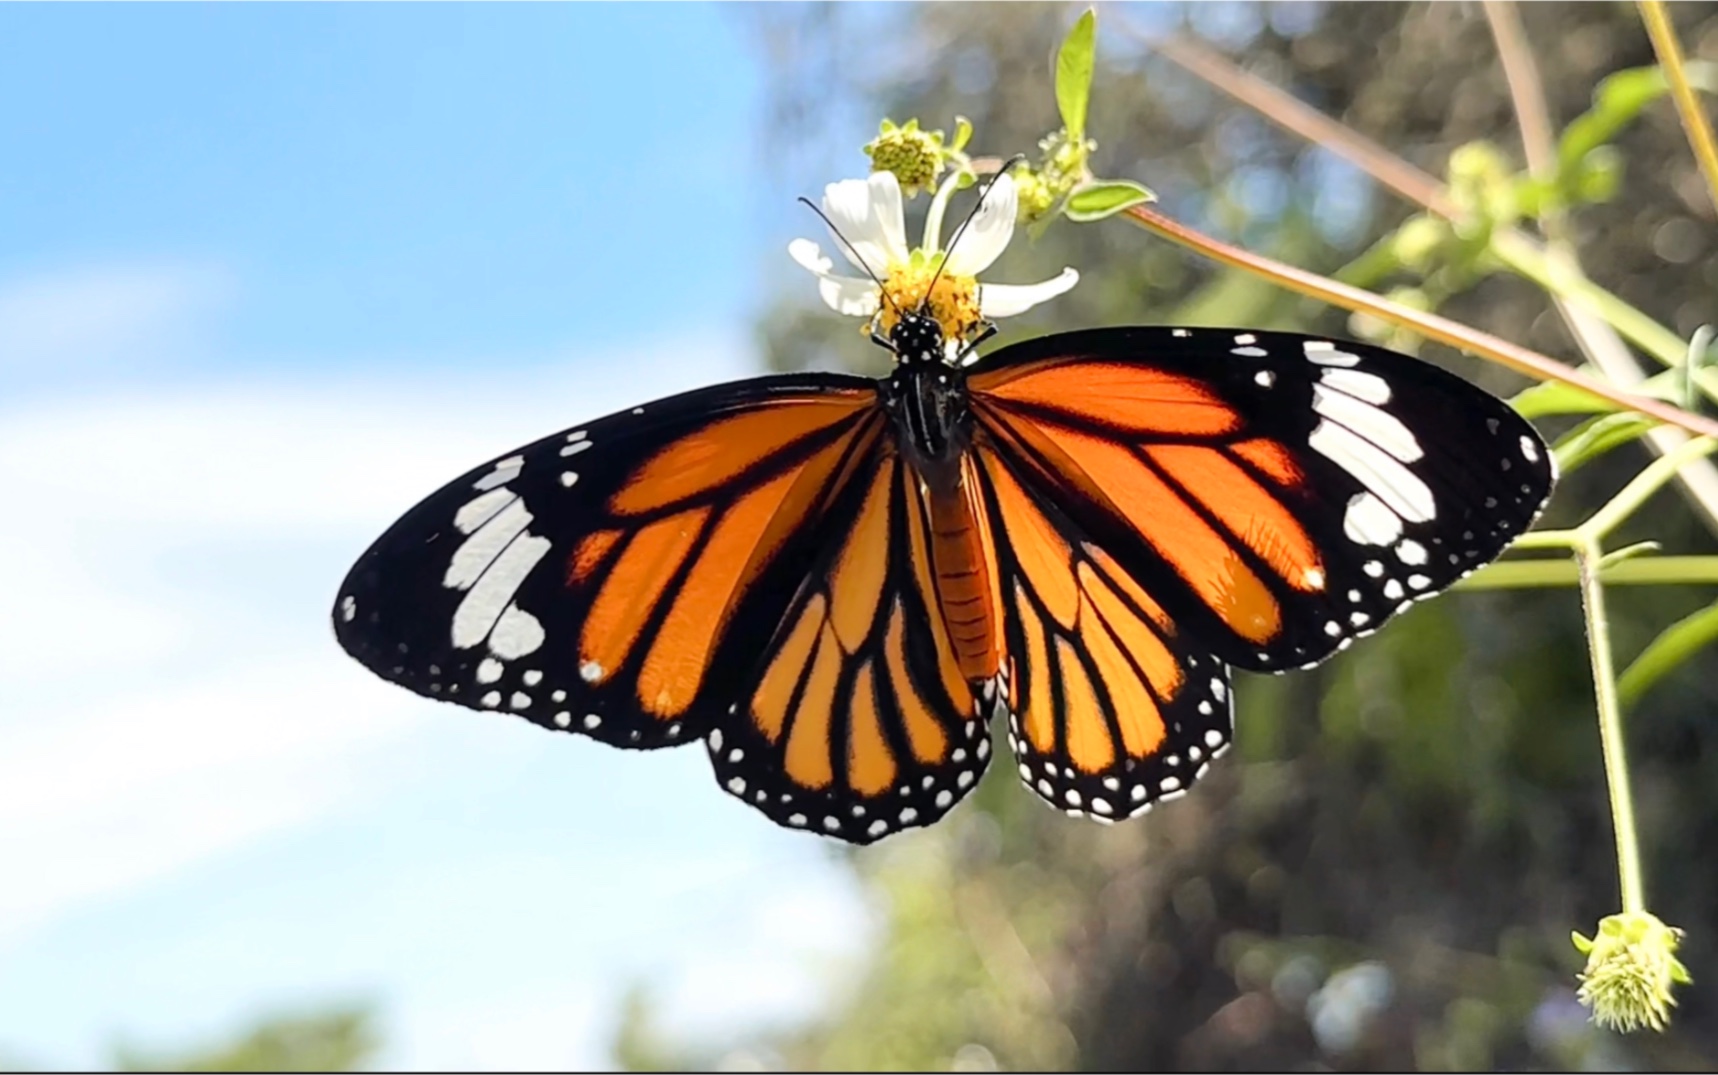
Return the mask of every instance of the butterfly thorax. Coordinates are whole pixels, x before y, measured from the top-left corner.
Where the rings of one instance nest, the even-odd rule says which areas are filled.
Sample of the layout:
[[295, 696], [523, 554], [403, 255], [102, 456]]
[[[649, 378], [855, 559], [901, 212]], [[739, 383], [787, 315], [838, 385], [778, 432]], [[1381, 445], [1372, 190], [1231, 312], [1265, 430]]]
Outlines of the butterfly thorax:
[[895, 424], [903, 454], [932, 490], [950, 495], [960, 486], [960, 463], [970, 441], [970, 417], [964, 371], [946, 363], [946, 338], [940, 325], [931, 317], [907, 314], [889, 331], [889, 345], [898, 360], [894, 373], [882, 384], [879, 395]]

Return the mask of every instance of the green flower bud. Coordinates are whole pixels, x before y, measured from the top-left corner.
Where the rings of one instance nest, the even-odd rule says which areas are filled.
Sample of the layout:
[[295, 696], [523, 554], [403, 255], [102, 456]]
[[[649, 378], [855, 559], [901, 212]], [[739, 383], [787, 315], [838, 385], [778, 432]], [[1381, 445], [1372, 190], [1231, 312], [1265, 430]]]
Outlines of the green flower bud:
[[1056, 202], [1057, 194], [1043, 178], [1028, 166], [1022, 164], [1013, 173], [1018, 195], [1017, 224], [1029, 224], [1049, 212]]
[[944, 167], [945, 156], [943, 131], [922, 131], [916, 118], [899, 127], [886, 118], [882, 123], [878, 137], [863, 148], [871, 159], [873, 172], [886, 171], [895, 174], [905, 196], [909, 198], [933, 186]]
[[1691, 979], [1685, 967], [1675, 956], [1683, 932], [1665, 925], [1654, 915], [1642, 912], [1617, 914], [1601, 920], [1596, 936], [1590, 940], [1577, 933], [1571, 935], [1576, 948], [1588, 956], [1587, 966], [1579, 976], [1578, 999], [1590, 1009], [1595, 1024], [1628, 1033], [1646, 1026], [1662, 1032], [1669, 1023], [1669, 1009], [1677, 1003], [1671, 993], [1674, 984], [1688, 984]]

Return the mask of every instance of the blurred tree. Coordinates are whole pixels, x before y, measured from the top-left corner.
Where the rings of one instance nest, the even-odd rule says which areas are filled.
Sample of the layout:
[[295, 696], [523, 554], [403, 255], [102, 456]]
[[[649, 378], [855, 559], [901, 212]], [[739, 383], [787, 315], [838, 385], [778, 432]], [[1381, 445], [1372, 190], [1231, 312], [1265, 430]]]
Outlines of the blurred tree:
[[[1718, 683], [1709, 654], [1684, 668], [1631, 714], [1630, 734], [1654, 908], [1690, 933], [1684, 953], [1695, 976], [1669, 1033], [1620, 1039], [1593, 1030], [1574, 997], [1570, 932], [1615, 909], [1615, 867], [1578, 605], [1572, 591], [1445, 596], [1317, 671], [1240, 683], [1236, 749], [1186, 798], [1139, 822], [1103, 828], [1044, 809], [999, 762], [971, 802], [939, 825], [851, 855], [855, 868], [891, 910], [869, 971], [824, 1019], [746, 1054], [807, 1068], [1360, 1070], [1718, 1065], [1718, 998], [1700, 985], [1718, 939], [1718, 863], [1697, 853], [1718, 829], [1718, 760], [1709, 748]], [[1299, 143], [1154, 54], [1138, 37], [1185, 30], [1437, 175], [1455, 148], [1483, 138], [1520, 160], [1512, 103], [1484, 15], [1475, 4], [1208, 3], [1105, 7], [1090, 123], [1099, 173], [1146, 182], [1172, 216], [1295, 264], [1333, 274], [1414, 211], [1320, 149]], [[957, 112], [973, 119], [977, 154], [1027, 153], [1056, 122], [1047, 58], [1079, 8], [1042, 4], [771, 7], [748, 10], [773, 67], [768, 154], [805, 193], [864, 168], [858, 145], [833, 145], [829, 117], [865, 115], [951, 128]], [[1084, 275], [1075, 291], [1009, 326], [1005, 336], [1102, 324], [1156, 322], [1290, 328], [1353, 335], [1345, 315], [1205, 263], [1117, 221], [1094, 226], [1056, 225], [1036, 243], [1016, 242], [990, 278], [1038, 280], [1072, 264]], [[1616, 141], [1627, 170], [1621, 196], [1571, 219], [1586, 264], [1602, 283], [1683, 334], [1714, 319], [1713, 214], [1669, 104], [1649, 109]], [[1523, 5], [1554, 124], [1580, 114], [1603, 75], [1653, 60], [1633, 5]], [[823, 311], [807, 278], [760, 318], [760, 339], [774, 366], [879, 369], [886, 358], [846, 321]], [[1544, 293], [1515, 277], [1477, 275], [1449, 298], [1442, 312], [1565, 358], [1580, 358]], [[1648, 586], [1614, 593], [1613, 628], [1623, 657], [1711, 595]], [[1639, 467], [1644, 456], [1631, 449], [1576, 474], [1559, 490], [1551, 521], [1579, 520]], [[1718, 59], [1718, 8], [1682, 3], [1674, 13], [1690, 52]], [[1667, 497], [1649, 535], [1670, 545], [1706, 538], [1692, 514]], [[1497, 392], [1521, 386], [1509, 375], [1430, 346], [1423, 352]]]
[[313, 1011], [268, 1015], [222, 1042], [193, 1047], [164, 1050], [122, 1044], [114, 1049], [113, 1068], [119, 1071], [261, 1072], [270, 1071], [355, 1071], [364, 1069], [380, 1050], [381, 1039], [373, 1011], [368, 1005], [338, 1005]]

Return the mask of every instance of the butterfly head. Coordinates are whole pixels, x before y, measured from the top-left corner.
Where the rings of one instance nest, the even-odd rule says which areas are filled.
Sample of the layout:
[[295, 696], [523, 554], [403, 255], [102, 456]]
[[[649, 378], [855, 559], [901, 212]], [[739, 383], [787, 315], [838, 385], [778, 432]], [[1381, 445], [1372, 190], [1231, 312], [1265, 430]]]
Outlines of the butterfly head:
[[895, 325], [889, 330], [886, 345], [902, 365], [939, 364], [946, 360], [947, 340], [942, 325], [928, 311], [902, 312]]

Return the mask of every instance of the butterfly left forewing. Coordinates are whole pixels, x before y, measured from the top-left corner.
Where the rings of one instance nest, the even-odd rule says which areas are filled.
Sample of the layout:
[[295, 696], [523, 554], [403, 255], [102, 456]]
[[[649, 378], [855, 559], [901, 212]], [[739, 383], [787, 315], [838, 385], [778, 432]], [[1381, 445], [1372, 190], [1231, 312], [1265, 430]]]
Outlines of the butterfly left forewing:
[[636, 408], [537, 441], [467, 473], [412, 508], [361, 556], [342, 584], [332, 613], [336, 636], [347, 652], [381, 676], [426, 696], [480, 710], [515, 713], [546, 727], [577, 731], [617, 746], [647, 748], [687, 741], [707, 732], [722, 707], [737, 615], [777, 617], [789, 597], [772, 593], [765, 576], [809, 562], [819, 505], [803, 493], [828, 483], [855, 441], [876, 424], [875, 391], [861, 379], [811, 374], [719, 386]]

